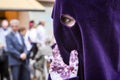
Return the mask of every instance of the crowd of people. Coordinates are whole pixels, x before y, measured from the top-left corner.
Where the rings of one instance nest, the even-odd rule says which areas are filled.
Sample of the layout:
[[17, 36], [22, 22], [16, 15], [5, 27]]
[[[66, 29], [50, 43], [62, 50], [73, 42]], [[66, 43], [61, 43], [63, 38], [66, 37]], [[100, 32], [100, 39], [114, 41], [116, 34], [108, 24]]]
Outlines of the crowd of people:
[[[26, 27], [21, 27], [19, 26], [20, 24], [19, 20], [15, 19], [13, 19], [9, 22], [6, 20], [2, 20], [1, 24], [0, 33], [0, 76], [1, 80], [3, 80], [5, 77], [7, 80], [11, 80], [11, 76], [12, 76], [12, 80], [30, 80], [30, 76], [29, 61], [30, 57], [33, 61], [34, 60], [36, 55], [39, 49], [38, 46], [39, 43], [39, 46], [44, 46], [49, 43], [48, 36], [47, 38], [45, 27], [44, 29], [45, 23], [46, 22], [40, 21], [36, 28], [35, 23], [33, 20], [29, 22], [29, 26], [28, 30]], [[32, 52], [32, 57], [31, 55]]]

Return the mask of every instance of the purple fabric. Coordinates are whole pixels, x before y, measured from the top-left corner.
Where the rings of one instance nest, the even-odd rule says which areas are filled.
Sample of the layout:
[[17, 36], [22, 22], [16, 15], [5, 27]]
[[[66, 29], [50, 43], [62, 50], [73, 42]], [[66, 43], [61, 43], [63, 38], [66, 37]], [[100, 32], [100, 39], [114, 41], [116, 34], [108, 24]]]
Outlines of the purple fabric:
[[[61, 53], [61, 55], [63, 59], [66, 64], [69, 64], [69, 59], [71, 50], [78, 50], [79, 54], [79, 73], [78, 71], [79, 80], [120, 80], [120, 0], [56, 0], [56, 2], [54, 6], [53, 14], [52, 14], [54, 26], [54, 34]], [[71, 16], [76, 20], [76, 24], [71, 28], [69, 28], [61, 23], [60, 19], [63, 14], [67, 14]]]
[[50, 74], [48, 77], [48, 80], [51, 80]]

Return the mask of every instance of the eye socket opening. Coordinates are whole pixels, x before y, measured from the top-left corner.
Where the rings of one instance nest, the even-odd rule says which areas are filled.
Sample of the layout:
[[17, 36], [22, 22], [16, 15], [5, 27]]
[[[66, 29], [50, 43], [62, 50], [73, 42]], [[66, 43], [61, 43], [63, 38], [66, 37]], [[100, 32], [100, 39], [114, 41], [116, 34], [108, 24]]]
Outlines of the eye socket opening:
[[69, 15], [65, 14], [64, 13], [61, 17], [61, 23], [68, 27], [73, 27], [74, 26], [76, 22], [74, 18]]

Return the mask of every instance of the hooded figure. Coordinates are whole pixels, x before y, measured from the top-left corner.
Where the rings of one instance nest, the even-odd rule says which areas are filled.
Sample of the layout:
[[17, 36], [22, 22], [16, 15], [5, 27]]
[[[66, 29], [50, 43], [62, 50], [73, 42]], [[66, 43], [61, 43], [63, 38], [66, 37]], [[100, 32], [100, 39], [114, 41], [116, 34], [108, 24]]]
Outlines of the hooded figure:
[[[73, 50], [77, 50], [78, 54], [79, 62], [79, 68], [77, 77], [79, 77], [79, 79], [77, 80], [120, 80], [120, 0], [56, 0], [54, 7], [52, 16], [54, 25], [54, 33], [58, 47], [59, 47], [60, 53], [64, 63], [69, 65], [70, 52]], [[76, 80], [75, 78], [72, 80]]]

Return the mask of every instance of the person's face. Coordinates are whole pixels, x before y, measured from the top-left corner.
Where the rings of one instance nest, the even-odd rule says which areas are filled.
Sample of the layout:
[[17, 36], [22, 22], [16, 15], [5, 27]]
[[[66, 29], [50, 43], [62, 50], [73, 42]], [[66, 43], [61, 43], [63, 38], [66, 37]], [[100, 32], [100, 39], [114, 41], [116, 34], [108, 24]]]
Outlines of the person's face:
[[[81, 23], [79, 22], [83, 21], [82, 17], [86, 17], [87, 16], [85, 15], [89, 13], [85, 13], [83, 15], [83, 11], [86, 11], [82, 8], [85, 7], [81, 5], [82, 3], [82, 1], [84, 1], [83, 2], [87, 0], [77, 0], [76, 1], [72, 0], [56, 0], [56, 3], [55, 3], [52, 15], [53, 21], [54, 31], [54, 35], [59, 48], [61, 52], [61, 55], [63, 59], [66, 64], [69, 64], [69, 58], [67, 58], [71, 55], [69, 53], [73, 50], [77, 50], [82, 48], [82, 43], [81, 28]], [[92, 0], [88, 0], [89, 2]]]
[[29, 26], [32, 27], [34, 26], [34, 23], [29, 23]]
[[7, 27], [8, 29], [8, 21], [4, 20], [2, 23], [2, 28], [6, 29]]
[[[52, 16], [53, 20], [54, 30], [54, 34], [57, 42], [61, 42], [61, 43], [69, 53], [71, 50], [77, 49], [77, 41], [78, 39], [79, 41], [81, 37], [80, 35], [79, 26], [79, 24], [76, 18], [77, 14], [73, 13], [75, 12], [74, 9], [75, 9], [74, 6], [72, 6], [71, 5], [71, 4], [74, 5], [76, 3], [72, 1], [74, 0], [67, 1], [69, 0], [56, 0], [56, 2], [53, 12]], [[80, 37], [79, 38], [79, 40], [78, 38], [79, 35]], [[79, 14], [78, 11], [77, 13]], [[71, 7], [70, 9], [70, 5]]]
[[18, 31], [18, 24], [12, 24], [11, 26], [13, 31], [15, 32]]
[[[92, 40], [94, 39], [94, 40], [96, 35], [100, 37], [97, 37], [98, 40], [105, 41], [104, 39], [106, 39], [105, 36], [103, 37], [105, 31], [103, 30], [107, 30], [111, 27], [109, 23], [111, 23], [110, 17], [111, 13], [108, 12], [112, 10], [110, 9], [109, 11], [109, 7], [108, 4], [111, 7], [111, 3], [109, 3], [109, 0], [75, 0], [77, 1], [71, 0], [56, 0], [56, 3], [55, 3], [52, 16], [53, 20], [54, 30], [54, 34], [60, 50], [61, 50], [61, 56], [63, 57], [64, 61], [64, 62], [68, 64], [69, 60], [69, 57], [68, 59], [65, 57], [69, 56], [69, 52], [73, 50], [79, 50], [83, 47], [83, 43], [85, 43], [85, 45], [84, 47], [93, 41], [93, 42], [97, 42]], [[107, 37], [108, 37], [106, 33], [105, 33]], [[111, 28], [110, 31], [112, 31]], [[92, 44], [88, 45], [91, 46], [91, 45]], [[106, 26], [107, 24], [108, 26]], [[85, 42], [82, 42], [83, 41]], [[88, 42], [89, 41], [91, 42]]]

